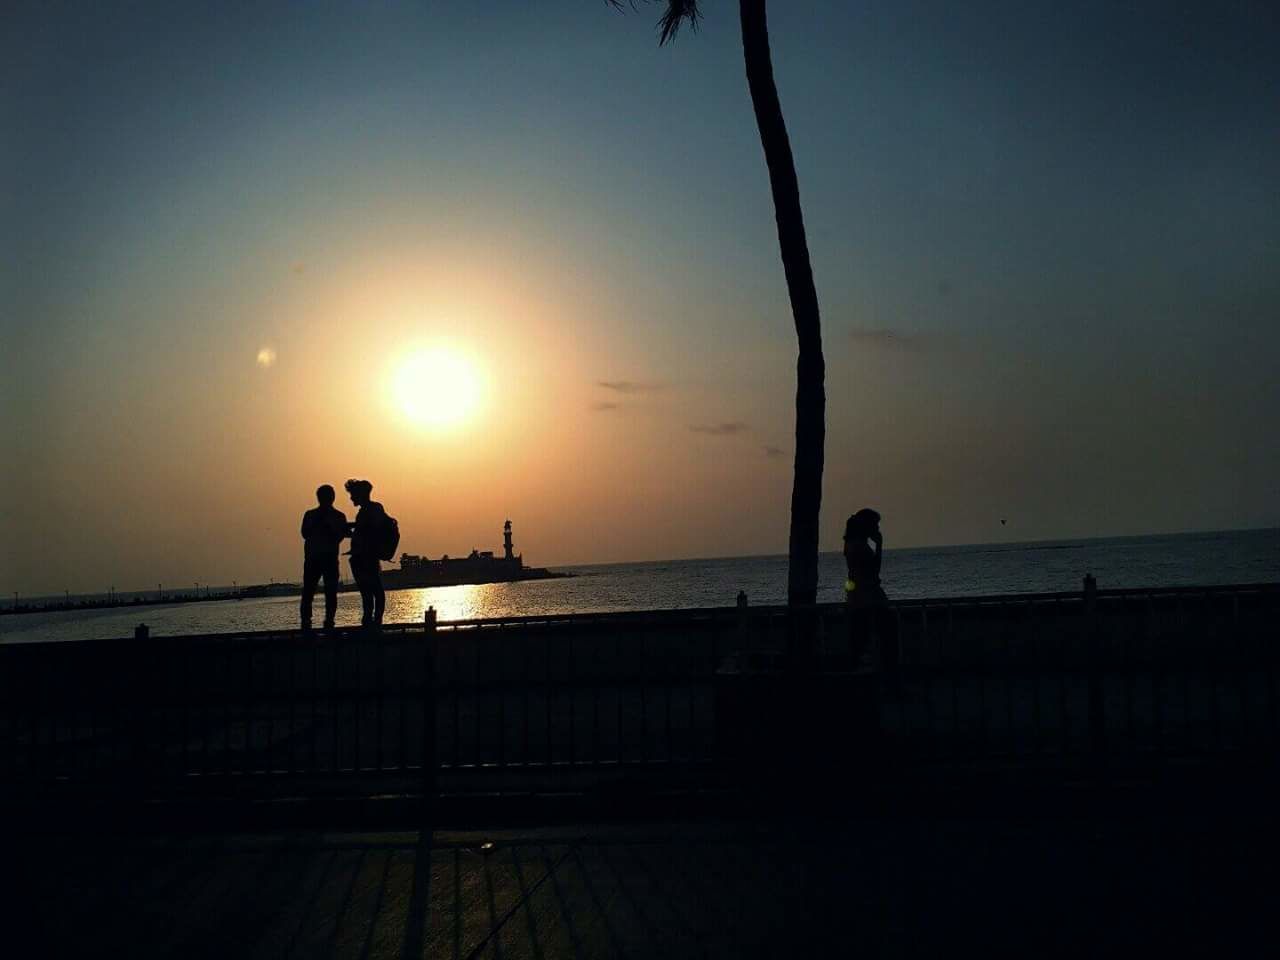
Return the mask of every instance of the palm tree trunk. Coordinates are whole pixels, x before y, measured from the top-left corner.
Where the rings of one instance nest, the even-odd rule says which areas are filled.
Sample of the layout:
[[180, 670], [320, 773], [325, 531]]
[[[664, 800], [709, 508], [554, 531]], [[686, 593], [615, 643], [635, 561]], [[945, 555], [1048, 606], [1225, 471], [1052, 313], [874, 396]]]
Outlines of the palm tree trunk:
[[819, 307], [806, 240], [795, 166], [774, 79], [768, 38], [765, 0], [740, 0], [740, 13], [747, 80], [770, 177], [780, 248], [798, 341], [795, 451], [789, 546], [788, 604], [805, 605], [816, 603], [818, 572], [819, 523], [824, 459], [825, 421], [825, 363], [822, 350]]

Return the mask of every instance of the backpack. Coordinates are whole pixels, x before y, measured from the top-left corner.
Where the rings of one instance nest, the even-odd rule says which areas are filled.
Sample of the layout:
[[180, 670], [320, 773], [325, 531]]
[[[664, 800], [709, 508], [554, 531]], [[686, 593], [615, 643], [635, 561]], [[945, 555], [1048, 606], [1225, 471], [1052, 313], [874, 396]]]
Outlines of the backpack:
[[385, 514], [382, 528], [379, 532], [377, 556], [380, 560], [389, 561], [394, 559], [400, 540], [400, 534], [397, 519]]

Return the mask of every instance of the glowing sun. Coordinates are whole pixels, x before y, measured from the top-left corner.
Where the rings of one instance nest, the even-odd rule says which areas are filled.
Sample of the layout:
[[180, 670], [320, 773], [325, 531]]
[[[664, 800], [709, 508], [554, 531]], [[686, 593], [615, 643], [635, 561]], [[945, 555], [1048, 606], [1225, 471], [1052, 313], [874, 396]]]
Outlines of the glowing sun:
[[399, 410], [413, 424], [437, 428], [450, 428], [464, 424], [476, 414], [482, 399], [482, 380], [476, 364], [465, 354], [450, 348], [438, 347], [416, 351], [405, 356], [396, 368], [392, 383], [393, 400]]

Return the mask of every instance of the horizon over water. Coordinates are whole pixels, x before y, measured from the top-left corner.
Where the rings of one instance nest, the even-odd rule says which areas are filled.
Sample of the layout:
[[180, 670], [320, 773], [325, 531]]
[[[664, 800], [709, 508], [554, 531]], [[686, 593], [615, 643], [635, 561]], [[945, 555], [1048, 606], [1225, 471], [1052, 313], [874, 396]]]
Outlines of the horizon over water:
[[[1093, 573], [1100, 589], [1267, 582], [1280, 581], [1280, 528], [1070, 540], [886, 549], [881, 579], [891, 599], [941, 598], [978, 595], [1079, 591], [1085, 573]], [[557, 567], [576, 576], [563, 579], [388, 591], [386, 621], [419, 622], [427, 606], [434, 606], [442, 621], [483, 618], [636, 610], [732, 606], [741, 589], [753, 604], [785, 603], [787, 556], [764, 556], [652, 561]], [[37, 642], [132, 636], [135, 625], [145, 622], [155, 636], [294, 628], [298, 623], [297, 596], [24, 614], [0, 617], [0, 642]], [[840, 601], [846, 572], [839, 552], [820, 555], [819, 601]], [[339, 594], [338, 626], [359, 623], [359, 594]], [[322, 613], [323, 599], [316, 597], [316, 617]]]

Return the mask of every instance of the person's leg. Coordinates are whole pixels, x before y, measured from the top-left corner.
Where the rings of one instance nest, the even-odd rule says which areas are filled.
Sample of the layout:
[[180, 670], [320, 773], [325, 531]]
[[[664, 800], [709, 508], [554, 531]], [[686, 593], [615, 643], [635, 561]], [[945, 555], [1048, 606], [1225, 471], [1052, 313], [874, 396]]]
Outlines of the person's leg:
[[352, 556], [350, 564], [353, 579], [360, 593], [362, 609], [362, 625], [369, 625], [372, 621], [372, 605], [373, 599], [370, 591], [364, 566], [360, 559]]
[[848, 641], [854, 669], [859, 667], [869, 639], [869, 626], [866, 608], [846, 601], [846, 617], [848, 629]]
[[337, 604], [338, 578], [338, 561], [336, 556], [326, 561], [323, 572], [325, 605], [325, 616], [324, 625], [327, 630], [334, 627]]
[[383, 565], [375, 559], [369, 564], [372, 581], [372, 588], [374, 588], [374, 623], [383, 623], [383, 612], [387, 605], [387, 590], [383, 590]]
[[383, 588], [383, 575], [381, 575], [381, 571], [375, 570], [372, 576], [372, 589], [374, 589], [374, 623], [379, 623], [383, 622], [383, 612], [387, 607], [387, 592]]
[[372, 559], [366, 569], [365, 574], [369, 588], [369, 596], [372, 607], [372, 622], [377, 623], [383, 622], [383, 609], [387, 603], [387, 592], [383, 588], [383, 565], [374, 559]]
[[362, 608], [363, 612], [362, 623], [370, 625], [376, 622], [376, 597], [379, 586], [377, 581], [376, 568], [367, 560], [362, 560], [361, 567], [362, 584], [361, 588], [362, 594]]
[[304, 562], [303, 580], [300, 604], [300, 621], [303, 629], [309, 629], [312, 621], [312, 611], [315, 592], [320, 573], [319, 567], [308, 557]]

